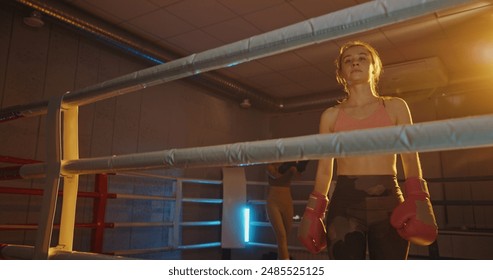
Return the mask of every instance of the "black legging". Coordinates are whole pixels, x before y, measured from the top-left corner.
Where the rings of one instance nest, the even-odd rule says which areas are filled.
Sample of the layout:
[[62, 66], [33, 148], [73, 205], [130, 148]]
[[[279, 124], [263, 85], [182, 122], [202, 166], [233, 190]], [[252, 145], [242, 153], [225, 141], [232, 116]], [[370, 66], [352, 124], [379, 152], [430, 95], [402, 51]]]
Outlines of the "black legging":
[[390, 216], [393, 210], [403, 199], [400, 189], [394, 176], [385, 175], [344, 176], [338, 175], [337, 183], [329, 205], [326, 223], [327, 227], [328, 251], [330, 259], [366, 259], [367, 247], [370, 259], [406, 259], [408, 254], [409, 242], [401, 238], [396, 231], [390, 224]]

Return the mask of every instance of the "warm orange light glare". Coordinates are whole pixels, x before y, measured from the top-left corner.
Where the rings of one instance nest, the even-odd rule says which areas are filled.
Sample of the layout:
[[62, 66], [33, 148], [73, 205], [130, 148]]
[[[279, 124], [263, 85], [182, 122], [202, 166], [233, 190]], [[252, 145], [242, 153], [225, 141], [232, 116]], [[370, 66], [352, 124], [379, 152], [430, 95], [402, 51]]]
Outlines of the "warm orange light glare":
[[473, 49], [474, 55], [474, 56], [479, 64], [493, 64], [493, 42], [478, 42]]

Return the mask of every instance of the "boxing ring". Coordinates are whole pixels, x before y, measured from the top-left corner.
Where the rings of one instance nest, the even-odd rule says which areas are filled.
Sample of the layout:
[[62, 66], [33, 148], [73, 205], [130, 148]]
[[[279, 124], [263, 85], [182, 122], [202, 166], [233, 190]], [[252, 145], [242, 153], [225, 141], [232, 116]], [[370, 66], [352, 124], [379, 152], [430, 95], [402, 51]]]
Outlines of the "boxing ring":
[[[47, 184], [44, 190], [40, 221], [38, 226], [35, 247], [30, 249], [34, 259], [49, 259], [54, 255], [72, 252], [75, 220], [75, 210], [79, 180], [79, 175], [88, 174], [115, 173], [162, 168], [237, 167], [296, 160], [315, 160], [326, 157], [338, 157], [390, 153], [425, 152], [487, 147], [493, 146], [493, 116], [489, 115], [357, 131], [320, 135], [313, 135], [202, 147], [177, 149], [93, 158], [79, 159], [78, 140], [78, 108], [82, 106], [164, 83], [302, 47], [399, 22], [447, 8], [474, 1], [462, 0], [405, 0], [399, 1], [374, 1], [305, 21], [273, 31], [136, 72], [41, 102], [6, 108], [0, 112], [0, 123], [46, 114], [47, 155], [45, 163], [33, 163], [0, 169], [0, 179], [27, 179], [44, 178]], [[60, 227], [59, 244], [64, 244], [55, 249], [50, 247], [56, 203], [59, 188], [62, 180], [64, 188]]]

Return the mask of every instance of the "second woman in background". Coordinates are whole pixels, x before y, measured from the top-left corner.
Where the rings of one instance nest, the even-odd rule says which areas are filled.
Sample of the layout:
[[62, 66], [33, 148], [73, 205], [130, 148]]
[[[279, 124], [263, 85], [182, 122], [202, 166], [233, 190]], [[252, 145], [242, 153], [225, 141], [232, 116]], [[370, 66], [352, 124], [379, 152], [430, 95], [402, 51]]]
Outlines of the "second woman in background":
[[268, 165], [267, 171], [269, 187], [266, 207], [268, 216], [276, 237], [278, 248], [278, 259], [285, 260], [290, 259], [288, 248], [288, 237], [292, 226], [293, 216], [293, 204], [290, 187], [292, 179], [297, 175], [301, 173], [305, 170], [308, 161], [273, 163]]

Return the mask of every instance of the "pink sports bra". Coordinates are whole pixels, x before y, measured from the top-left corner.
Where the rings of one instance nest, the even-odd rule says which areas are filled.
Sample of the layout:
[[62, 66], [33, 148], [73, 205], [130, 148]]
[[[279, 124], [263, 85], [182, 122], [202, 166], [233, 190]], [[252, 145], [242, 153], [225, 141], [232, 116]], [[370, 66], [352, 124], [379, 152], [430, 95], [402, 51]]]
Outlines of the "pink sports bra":
[[383, 100], [381, 104], [379, 101], [379, 106], [371, 115], [363, 119], [358, 119], [350, 116], [345, 112], [343, 108], [340, 108], [334, 125], [334, 132], [346, 131], [355, 130], [388, 126], [394, 125], [394, 124], [388, 113], [385, 108], [384, 102]]

